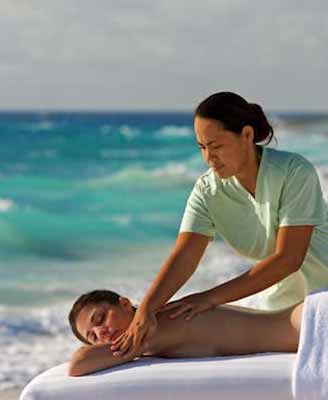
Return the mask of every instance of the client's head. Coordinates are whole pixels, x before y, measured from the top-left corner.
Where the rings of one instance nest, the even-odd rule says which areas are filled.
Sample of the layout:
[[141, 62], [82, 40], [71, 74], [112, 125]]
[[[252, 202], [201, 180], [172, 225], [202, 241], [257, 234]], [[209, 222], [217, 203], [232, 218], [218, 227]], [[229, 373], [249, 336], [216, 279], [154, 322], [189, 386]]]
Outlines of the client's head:
[[69, 321], [73, 332], [77, 338], [86, 344], [99, 344], [108, 342], [116, 338], [127, 329], [133, 318], [136, 308], [133, 306], [128, 298], [123, 297], [116, 293], [108, 290], [95, 290], [82, 295], [75, 301], [69, 314]]

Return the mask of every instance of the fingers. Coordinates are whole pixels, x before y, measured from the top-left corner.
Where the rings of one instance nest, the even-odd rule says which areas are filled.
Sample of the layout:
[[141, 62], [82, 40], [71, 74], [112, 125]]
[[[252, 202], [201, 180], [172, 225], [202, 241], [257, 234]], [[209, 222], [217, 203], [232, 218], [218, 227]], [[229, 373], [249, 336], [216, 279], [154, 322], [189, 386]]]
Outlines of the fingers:
[[129, 358], [133, 356], [137, 356], [140, 355], [141, 351], [142, 343], [144, 342], [145, 334], [141, 334], [136, 335], [132, 335], [128, 336], [124, 343], [122, 344], [121, 348], [114, 353], [112, 354], [115, 356], [121, 356], [125, 358]]
[[170, 302], [172, 303], [168, 303], [160, 307], [158, 311], [160, 312], [169, 310], [174, 308], [180, 305], [182, 303], [176, 302]]
[[114, 356], [121, 356], [128, 357], [134, 353], [138, 352], [141, 346], [143, 340], [145, 336], [146, 332], [141, 332], [139, 329], [138, 334], [134, 333], [130, 333], [125, 332], [119, 337], [111, 344], [110, 348]]
[[[188, 309], [192, 306], [184, 301], [178, 300], [179, 301], [168, 303], [166, 304], [159, 309], [159, 312], [162, 312], [175, 309], [178, 308], [177, 312], [172, 314], [171, 313], [170, 317], [176, 314], [179, 315], [183, 312], [184, 312], [186, 308]], [[181, 313], [180, 310], [183, 310]]]
[[130, 349], [133, 342], [133, 336], [128, 336], [123, 343], [119, 349], [114, 353], [112, 353], [116, 356], [118, 355], [122, 356], [126, 356]]
[[190, 320], [199, 314], [194, 310], [192, 310], [185, 316], [185, 320]]
[[133, 336], [126, 334], [122, 340], [121, 342], [111, 346], [111, 350], [112, 350], [114, 356], [124, 356], [126, 352], [127, 353], [131, 346], [133, 338]]
[[169, 317], [173, 319], [177, 317], [182, 314], [183, 314], [188, 311], [190, 312], [192, 310], [192, 306], [188, 304], [187, 304], [180, 306], [178, 310], [170, 315]]
[[112, 351], [114, 351], [120, 348], [124, 341], [125, 341], [127, 334], [124, 332], [117, 338], [113, 341], [111, 343], [110, 347]]
[[136, 356], [140, 353], [144, 339], [152, 335], [149, 335], [152, 331], [156, 330], [157, 322], [155, 316], [151, 313], [144, 313], [145, 315], [141, 314], [138, 319], [137, 317], [135, 323], [133, 320], [127, 331], [126, 331], [112, 342], [110, 348], [114, 356], [121, 356], [125, 358], [128, 358], [132, 356]]
[[129, 334], [126, 332], [124, 332], [124, 333], [112, 342], [110, 347], [113, 353], [116, 352], [120, 352], [123, 346], [124, 345], [125, 345], [129, 337]]
[[134, 355], [135, 356], [140, 355], [141, 351], [142, 345], [144, 342], [145, 335], [140, 334], [138, 335], [134, 335], [132, 341], [130, 349], [129, 349], [124, 353], [122, 355], [128, 358], [129, 358]]

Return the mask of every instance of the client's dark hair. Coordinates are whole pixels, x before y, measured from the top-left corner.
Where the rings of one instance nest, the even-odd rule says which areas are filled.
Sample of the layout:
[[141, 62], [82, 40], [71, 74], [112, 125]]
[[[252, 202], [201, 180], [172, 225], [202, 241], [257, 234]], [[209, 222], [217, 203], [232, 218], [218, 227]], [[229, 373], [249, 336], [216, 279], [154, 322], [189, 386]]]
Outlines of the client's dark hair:
[[104, 302], [106, 302], [112, 305], [118, 305], [119, 301], [120, 295], [115, 292], [108, 290], [95, 290], [90, 292], [89, 292], [82, 295], [77, 299], [73, 305], [71, 310], [70, 310], [68, 319], [72, 330], [75, 335], [78, 339], [84, 343], [90, 345], [90, 343], [86, 339], [81, 336], [76, 327], [76, 321], [81, 309], [90, 304], [98, 304]]

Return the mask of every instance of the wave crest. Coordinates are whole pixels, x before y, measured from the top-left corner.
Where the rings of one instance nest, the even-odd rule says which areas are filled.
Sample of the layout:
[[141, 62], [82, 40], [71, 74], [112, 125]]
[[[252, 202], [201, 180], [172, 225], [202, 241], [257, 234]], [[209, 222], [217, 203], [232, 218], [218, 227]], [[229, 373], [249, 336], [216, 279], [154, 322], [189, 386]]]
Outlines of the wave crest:
[[0, 197], [0, 212], [7, 212], [14, 207], [14, 202], [12, 200], [8, 199], [1, 199]]
[[162, 127], [161, 129], [157, 131], [157, 136], [162, 137], [185, 137], [192, 136], [193, 132], [193, 131], [190, 127], [186, 126], [167, 125], [167, 126]]
[[197, 167], [198, 166], [193, 166], [183, 163], [169, 163], [161, 167], [149, 170], [139, 166], [131, 166], [123, 169], [111, 175], [100, 178], [96, 178], [88, 180], [87, 185], [90, 188], [97, 188], [114, 186], [123, 184], [133, 188], [134, 185], [141, 186], [152, 186], [154, 187], [172, 185], [190, 185], [201, 173]]

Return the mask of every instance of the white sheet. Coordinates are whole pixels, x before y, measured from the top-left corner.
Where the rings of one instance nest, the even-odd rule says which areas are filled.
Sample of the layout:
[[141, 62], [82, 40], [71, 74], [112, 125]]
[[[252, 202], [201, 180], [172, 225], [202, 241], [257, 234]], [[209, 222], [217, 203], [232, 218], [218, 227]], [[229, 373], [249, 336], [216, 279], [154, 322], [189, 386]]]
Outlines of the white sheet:
[[324, 289], [312, 293], [307, 296], [304, 303], [302, 325], [298, 353], [296, 359], [292, 385], [295, 399], [300, 400], [328, 400], [328, 336], [327, 332], [328, 320], [328, 290]]
[[34, 378], [25, 388], [21, 395], [20, 400], [156, 400], [167, 400], [171, 399], [186, 400], [273, 400], [292, 400], [291, 383], [293, 365], [297, 354], [287, 353], [267, 353], [245, 356], [241, 356], [189, 359], [176, 359], [142, 358], [133, 362], [86, 376], [78, 377], [67, 377], [67, 363], [55, 367]]

